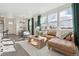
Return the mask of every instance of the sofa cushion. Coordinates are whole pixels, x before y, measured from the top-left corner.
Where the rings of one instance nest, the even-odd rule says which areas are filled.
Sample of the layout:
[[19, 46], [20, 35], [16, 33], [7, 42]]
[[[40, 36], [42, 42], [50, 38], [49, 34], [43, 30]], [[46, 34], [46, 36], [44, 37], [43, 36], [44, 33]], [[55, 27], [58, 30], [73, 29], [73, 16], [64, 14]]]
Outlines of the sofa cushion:
[[55, 37], [55, 36], [48, 35], [45, 36], [48, 40]]
[[47, 35], [56, 36], [56, 31], [52, 30], [54, 31], [50, 30], [52, 31], [48, 31], [47, 34]]

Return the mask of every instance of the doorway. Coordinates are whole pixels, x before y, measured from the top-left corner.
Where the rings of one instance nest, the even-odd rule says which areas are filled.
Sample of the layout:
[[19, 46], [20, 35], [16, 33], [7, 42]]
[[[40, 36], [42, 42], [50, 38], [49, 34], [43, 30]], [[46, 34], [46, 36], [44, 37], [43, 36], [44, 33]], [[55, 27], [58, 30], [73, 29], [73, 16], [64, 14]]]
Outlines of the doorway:
[[14, 18], [10, 18], [8, 21], [8, 30], [9, 32], [7, 33], [12, 34], [16, 34], [16, 23]]

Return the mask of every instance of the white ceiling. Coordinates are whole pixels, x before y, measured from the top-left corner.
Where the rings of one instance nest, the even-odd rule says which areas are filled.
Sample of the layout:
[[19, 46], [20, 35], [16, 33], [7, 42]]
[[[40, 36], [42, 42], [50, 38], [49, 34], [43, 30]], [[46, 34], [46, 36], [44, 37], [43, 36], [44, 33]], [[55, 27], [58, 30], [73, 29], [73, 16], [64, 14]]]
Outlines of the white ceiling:
[[28, 19], [28, 17], [32, 17], [32, 16], [44, 13], [50, 10], [65, 4], [67, 3], [0, 3], [0, 15], [5, 16], [26, 16]]

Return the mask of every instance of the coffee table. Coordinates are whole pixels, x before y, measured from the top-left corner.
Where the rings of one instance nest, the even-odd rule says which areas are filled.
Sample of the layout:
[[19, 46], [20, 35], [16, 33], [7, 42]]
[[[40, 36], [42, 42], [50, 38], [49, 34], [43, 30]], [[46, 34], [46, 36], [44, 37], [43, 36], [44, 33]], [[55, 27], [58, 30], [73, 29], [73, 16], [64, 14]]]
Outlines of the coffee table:
[[46, 37], [38, 36], [31, 35], [29, 38], [28, 42], [34, 46], [35, 47], [40, 49], [41, 48], [45, 46], [46, 44], [47, 38]]

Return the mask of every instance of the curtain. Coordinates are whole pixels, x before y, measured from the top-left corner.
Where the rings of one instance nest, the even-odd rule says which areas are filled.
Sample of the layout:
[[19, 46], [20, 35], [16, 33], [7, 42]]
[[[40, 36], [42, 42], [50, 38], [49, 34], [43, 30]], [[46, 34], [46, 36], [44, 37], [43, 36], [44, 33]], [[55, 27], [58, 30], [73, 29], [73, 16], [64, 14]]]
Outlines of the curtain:
[[72, 6], [73, 14], [73, 18], [74, 30], [75, 39], [75, 43], [78, 47], [79, 45], [79, 3], [73, 3]]
[[34, 35], [34, 18], [32, 18], [32, 35]]
[[37, 22], [37, 26], [39, 26], [40, 28], [41, 31], [41, 23], [40, 24], [41, 20], [41, 15], [39, 15], [38, 18]]
[[28, 30], [30, 33], [30, 19], [28, 19]]

